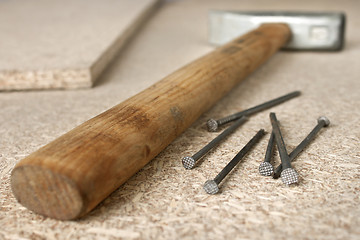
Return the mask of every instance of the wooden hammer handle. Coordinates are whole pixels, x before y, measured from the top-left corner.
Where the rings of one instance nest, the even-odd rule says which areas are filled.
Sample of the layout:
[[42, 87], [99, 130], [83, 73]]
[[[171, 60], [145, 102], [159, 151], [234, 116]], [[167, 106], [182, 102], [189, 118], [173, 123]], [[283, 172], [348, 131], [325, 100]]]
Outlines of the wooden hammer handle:
[[200, 115], [206, 111], [238, 83], [265, 61], [290, 39], [290, 29], [285, 24], [267, 24], [223, 46], [183, 67], [145, 90], [114, 107], [89, 120], [28, 156], [17, 164], [12, 172], [11, 183], [13, 192], [18, 201], [30, 210], [57, 219], [75, 219], [87, 213], [145, 165], [194, 122]]

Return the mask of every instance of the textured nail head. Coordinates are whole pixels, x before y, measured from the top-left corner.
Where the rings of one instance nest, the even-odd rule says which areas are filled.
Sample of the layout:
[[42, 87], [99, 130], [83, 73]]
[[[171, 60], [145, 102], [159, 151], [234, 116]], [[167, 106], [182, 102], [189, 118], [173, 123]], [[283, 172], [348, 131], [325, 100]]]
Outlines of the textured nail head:
[[217, 131], [218, 127], [218, 122], [214, 119], [209, 119], [207, 122], [207, 127], [209, 132], [213, 132]]
[[182, 163], [184, 168], [189, 170], [193, 168], [194, 168], [196, 162], [195, 159], [189, 156], [186, 156], [182, 158]]
[[274, 169], [272, 165], [268, 162], [262, 162], [259, 167], [259, 173], [264, 176], [269, 176], [273, 175], [274, 171]]
[[295, 170], [291, 168], [287, 168], [281, 172], [281, 179], [283, 183], [289, 185], [293, 184], [298, 183], [299, 179], [299, 175], [298, 174]]
[[318, 123], [321, 123], [319, 122], [324, 121], [325, 125], [323, 126], [326, 127], [330, 125], [330, 121], [327, 117], [323, 116], [322, 116], [318, 118]]
[[207, 180], [204, 185], [203, 187], [206, 192], [206, 193], [211, 194], [215, 194], [219, 192], [219, 188], [217, 183], [213, 180]]

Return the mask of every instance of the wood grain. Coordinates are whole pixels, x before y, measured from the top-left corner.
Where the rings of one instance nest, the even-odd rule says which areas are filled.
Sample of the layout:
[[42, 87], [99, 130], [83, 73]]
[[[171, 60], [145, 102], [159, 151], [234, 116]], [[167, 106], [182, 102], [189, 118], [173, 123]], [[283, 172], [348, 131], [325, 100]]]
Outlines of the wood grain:
[[145, 90], [84, 123], [28, 156], [17, 164], [12, 173], [11, 182], [13, 193], [21, 204], [33, 211], [57, 219], [74, 219], [82, 216], [88, 212], [145, 165], [194, 122], [202, 113], [206, 111], [238, 83], [276, 52], [290, 37], [290, 30], [285, 24], [266, 24], [183, 67]]

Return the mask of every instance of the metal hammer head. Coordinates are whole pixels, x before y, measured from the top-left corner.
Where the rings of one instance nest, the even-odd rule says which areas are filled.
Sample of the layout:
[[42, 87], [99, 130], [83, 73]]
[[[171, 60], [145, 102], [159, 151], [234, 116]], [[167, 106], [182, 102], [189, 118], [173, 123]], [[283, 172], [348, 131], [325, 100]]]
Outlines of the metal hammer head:
[[215, 10], [209, 12], [209, 42], [216, 45], [221, 45], [256, 28], [264, 23], [286, 23], [290, 28], [292, 33], [292, 37], [288, 43], [282, 49], [301, 50], [341, 50], [344, 44], [345, 14], [341, 13], [325, 13], [285, 12], [243, 12], [221, 11]]

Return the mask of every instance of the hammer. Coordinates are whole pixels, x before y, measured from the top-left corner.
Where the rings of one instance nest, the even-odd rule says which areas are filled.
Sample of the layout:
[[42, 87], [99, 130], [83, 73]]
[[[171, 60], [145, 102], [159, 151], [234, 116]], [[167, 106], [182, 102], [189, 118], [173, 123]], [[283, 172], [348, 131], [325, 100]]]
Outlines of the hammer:
[[[15, 166], [11, 176], [11, 185], [14, 196], [22, 205], [35, 212], [56, 219], [67, 220], [79, 218], [90, 211], [158, 154], [197, 119], [203, 113], [208, 110], [231, 89], [281, 48], [289, 48], [299, 50], [340, 50], [343, 46], [345, 16], [341, 13], [242, 13], [215, 11], [210, 13], [210, 41], [215, 44], [226, 42], [231, 38], [235, 39], [210, 53], [181, 68], [143, 91], [80, 125], [26, 157]], [[249, 32], [239, 37], [242, 29]]]

